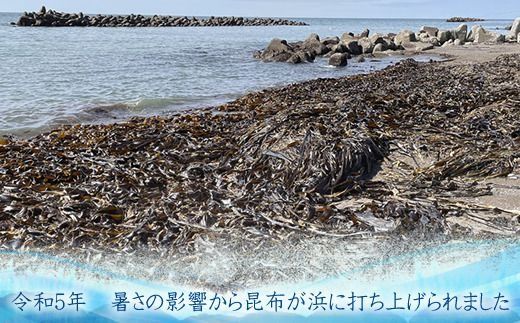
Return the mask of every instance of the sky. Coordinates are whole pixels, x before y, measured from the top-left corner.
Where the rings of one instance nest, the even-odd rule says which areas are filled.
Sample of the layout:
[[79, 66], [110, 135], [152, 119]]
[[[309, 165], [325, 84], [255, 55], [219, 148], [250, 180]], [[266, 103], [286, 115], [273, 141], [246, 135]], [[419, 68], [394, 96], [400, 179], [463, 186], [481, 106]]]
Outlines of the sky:
[[446, 18], [454, 16], [506, 19], [520, 17], [520, 0], [85, 0], [81, 1], [69, 0], [0, 0], [0, 12], [38, 11], [43, 3], [50, 9], [67, 12], [80, 12], [95, 14], [99, 13], [122, 14], [136, 13], [143, 14], [158, 14], [200, 16], [259, 16], [282, 17], [312, 17], [335, 18]]

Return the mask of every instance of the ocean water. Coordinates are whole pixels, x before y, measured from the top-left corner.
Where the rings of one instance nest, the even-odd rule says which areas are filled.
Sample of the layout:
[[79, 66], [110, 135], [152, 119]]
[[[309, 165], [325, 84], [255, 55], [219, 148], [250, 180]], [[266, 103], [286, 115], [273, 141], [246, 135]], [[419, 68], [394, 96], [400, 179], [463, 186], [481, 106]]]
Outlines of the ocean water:
[[[0, 13], [0, 135], [12, 134], [21, 136], [34, 134], [62, 124], [116, 121], [136, 115], [162, 115], [189, 108], [213, 105], [231, 100], [251, 91], [321, 77], [336, 77], [367, 72], [387, 66], [401, 58], [393, 57], [362, 63], [351, 62], [347, 68], [330, 68], [325, 59], [318, 59], [315, 63], [298, 65], [275, 63], [263, 63], [252, 58], [253, 53], [265, 47], [272, 38], [277, 37], [291, 41], [302, 40], [314, 31], [322, 37], [333, 36], [348, 32], [358, 33], [367, 27], [373, 32], [397, 32], [403, 29], [418, 30], [423, 24], [448, 29], [456, 27], [458, 23], [447, 23], [442, 20], [417, 19], [297, 19], [307, 22], [309, 26], [155, 28], [22, 28], [10, 26], [9, 22], [18, 20], [19, 13]], [[477, 23], [489, 29], [504, 29], [512, 20], [492, 20]]]

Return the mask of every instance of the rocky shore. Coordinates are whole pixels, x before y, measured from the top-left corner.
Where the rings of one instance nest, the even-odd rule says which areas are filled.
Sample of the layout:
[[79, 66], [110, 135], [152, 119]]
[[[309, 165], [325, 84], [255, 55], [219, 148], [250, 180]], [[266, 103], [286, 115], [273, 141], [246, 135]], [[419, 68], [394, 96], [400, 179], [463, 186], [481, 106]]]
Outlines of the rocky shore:
[[268, 62], [286, 62], [295, 64], [314, 61], [319, 56], [329, 58], [329, 65], [336, 66], [346, 66], [350, 57], [376, 53], [389, 53], [398, 51], [415, 52], [427, 51], [438, 47], [461, 46], [465, 44], [499, 43], [510, 42], [520, 42], [520, 18], [516, 18], [507, 35], [489, 31], [478, 25], [472, 26], [470, 30], [466, 24], [462, 24], [451, 30], [441, 30], [435, 27], [427, 26], [422, 26], [418, 32], [404, 30], [396, 34], [383, 34], [377, 33], [373, 34], [367, 29], [356, 35], [350, 32], [344, 33], [341, 37], [335, 36], [322, 39], [316, 34], [312, 34], [305, 40], [291, 43], [286, 40], [278, 39], [273, 39], [264, 50], [254, 53], [255, 58]]
[[485, 20], [480, 18], [462, 17], [453, 17], [446, 20], [448, 22], [474, 22], [485, 21]]
[[293, 234], [342, 238], [360, 235], [406, 234], [419, 231], [465, 236], [510, 236], [520, 233], [519, 211], [476, 203], [467, 199], [495, 194], [488, 178], [520, 175], [520, 54], [511, 54], [478, 64], [416, 63], [413, 58], [379, 72], [338, 79], [320, 79], [250, 94], [228, 104], [170, 117], [136, 118], [120, 124], [66, 126], [28, 140], [0, 139], [0, 243], [3, 248], [26, 249], [31, 247], [93, 249], [130, 252], [143, 248], [169, 253], [176, 246], [189, 246], [202, 235], [231, 239], [235, 236], [245, 237], [251, 241], [287, 239]]
[[223, 26], [303, 26], [307, 23], [284, 19], [264, 18], [221, 17], [212, 17], [205, 19], [193, 17], [161, 16], [156, 15], [152, 16], [134, 15], [119, 16], [109, 15], [103, 15], [89, 16], [82, 13], [65, 13], [48, 10], [43, 6], [39, 12], [25, 12], [19, 19], [17, 23], [13, 22], [12, 25], [27, 27], [132, 27], [182, 27]]

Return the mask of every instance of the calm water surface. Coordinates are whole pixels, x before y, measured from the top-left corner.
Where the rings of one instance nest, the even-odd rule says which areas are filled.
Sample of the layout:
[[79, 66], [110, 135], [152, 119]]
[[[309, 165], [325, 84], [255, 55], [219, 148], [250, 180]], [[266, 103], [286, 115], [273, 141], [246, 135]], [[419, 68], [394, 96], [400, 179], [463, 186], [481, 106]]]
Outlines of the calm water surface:
[[[417, 30], [424, 24], [448, 29], [459, 25], [441, 20], [348, 19], [302, 19], [311, 26], [154, 28], [21, 28], [9, 26], [9, 22], [18, 20], [19, 14], [0, 13], [0, 134], [28, 135], [63, 123], [96, 122], [137, 115], [151, 115], [168, 113], [189, 107], [204, 106], [228, 101], [248, 92], [268, 87], [321, 77], [334, 77], [362, 73], [381, 68], [399, 59], [395, 57], [375, 62], [356, 63], [352, 60], [348, 68], [330, 68], [324, 58], [312, 64], [293, 65], [260, 62], [252, 58], [254, 51], [261, 49], [274, 37], [295, 41], [303, 39], [314, 31], [323, 37], [339, 35], [347, 31], [357, 33], [368, 27], [373, 32], [397, 32], [403, 29]], [[486, 21], [478, 24], [490, 29], [503, 28], [512, 21]]]

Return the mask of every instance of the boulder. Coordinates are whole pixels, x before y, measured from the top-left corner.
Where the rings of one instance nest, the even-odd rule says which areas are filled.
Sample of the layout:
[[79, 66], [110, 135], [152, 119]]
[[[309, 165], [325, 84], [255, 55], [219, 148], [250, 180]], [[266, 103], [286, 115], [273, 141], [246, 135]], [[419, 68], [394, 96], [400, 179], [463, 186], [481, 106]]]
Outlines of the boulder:
[[333, 66], [337, 66], [337, 67], [341, 66], [345, 66], [349, 63], [347, 62], [348, 56], [348, 54], [344, 53], [334, 53], [329, 59], [329, 65]]
[[365, 54], [372, 53], [374, 46], [374, 45], [368, 37], [363, 37], [365, 38], [360, 38], [358, 41], [359, 46], [362, 48], [362, 53]]
[[385, 44], [381, 43], [379, 43], [375, 45], [372, 52], [374, 53], [379, 52], [385, 51], [386, 49], [386, 48]]
[[510, 37], [513, 39], [517, 39], [519, 34], [520, 34], [520, 17], [515, 19], [512, 25], [509, 33], [509, 37]]
[[463, 45], [463, 42], [459, 39], [455, 39], [453, 43], [453, 45], [458, 46]]
[[436, 37], [430, 37], [429, 39], [429, 43], [433, 45], [434, 46], [441, 46], [441, 44], [438, 38]]
[[352, 55], [358, 55], [362, 54], [363, 49], [362, 49], [357, 40], [352, 40], [345, 43], [344, 43], [348, 50]]
[[443, 43], [441, 47], [446, 48], [444, 47], [449, 47], [454, 45], [454, 41], [451, 39], [447, 40], [447, 41]]
[[370, 31], [367, 29], [364, 30], [364, 31], [359, 34], [359, 38], [368, 37], [369, 37]]
[[417, 52], [429, 50], [433, 49], [435, 47], [431, 44], [430, 44], [419, 42], [408, 42], [406, 43], [402, 43], [400, 46], [407, 51]]
[[264, 61], [269, 62], [273, 61], [278, 62], [285, 62], [290, 59], [294, 60], [294, 51], [292, 47], [288, 44], [286, 40], [282, 40], [275, 37], [269, 44], [265, 50], [257, 55], [256, 56]]
[[462, 24], [452, 31], [452, 35], [454, 40], [459, 39], [462, 43], [466, 42], [467, 38], [467, 35], [468, 27], [466, 24]]
[[467, 41], [469, 42], [473, 42], [475, 38], [475, 33], [478, 28], [481, 28], [481, 26], [477, 25], [473, 25], [467, 36]]
[[323, 55], [330, 51], [328, 47], [321, 43], [319, 36], [317, 34], [313, 33], [303, 42], [302, 47], [303, 50], [311, 52], [315, 54], [316, 55]]
[[443, 44], [449, 40], [453, 39], [452, 38], [451, 32], [446, 30], [443, 30], [439, 31], [437, 36], [440, 43]]
[[384, 36], [381, 34], [374, 34], [369, 37], [369, 38], [372, 43], [373, 44], [375, 45], [379, 44], [383, 44], [385, 43]]
[[415, 33], [411, 31], [407, 30], [403, 30], [396, 35], [394, 41], [398, 46], [403, 44], [416, 41]]
[[418, 36], [418, 40], [421, 42], [428, 43], [430, 42], [430, 35], [426, 33], [420, 33]]
[[353, 40], [357, 40], [358, 38], [353, 33], [349, 32], [347, 33], [342, 34], [341, 39], [344, 43], [346, 43]]
[[337, 53], [348, 53], [349, 51], [346, 45], [342, 43], [338, 43], [340, 44], [333, 45], [331, 48], [331, 52], [332, 54]]
[[484, 43], [488, 42], [493, 43], [498, 43], [503, 42], [505, 41], [505, 37], [506, 36], [495, 33], [487, 31], [482, 27], [477, 27], [474, 33], [474, 38], [473, 42], [476, 43]]
[[436, 37], [439, 30], [439, 29], [435, 27], [422, 26], [420, 29], [420, 33], [422, 34], [426, 34], [430, 36], [431, 37]]
[[397, 50], [397, 46], [396, 45], [392, 39], [393, 38], [384, 37], [386, 38], [383, 38], [385, 42], [385, 44], [384, 44], [388, 51], [389, 50]]
[[330, 37], [326, 38], [321, 41], [323, 45], [327, 46], [331, 45], [335, 45], [339, 43], [340, 42], [340, 38], [336, 36], [334, 37]]

